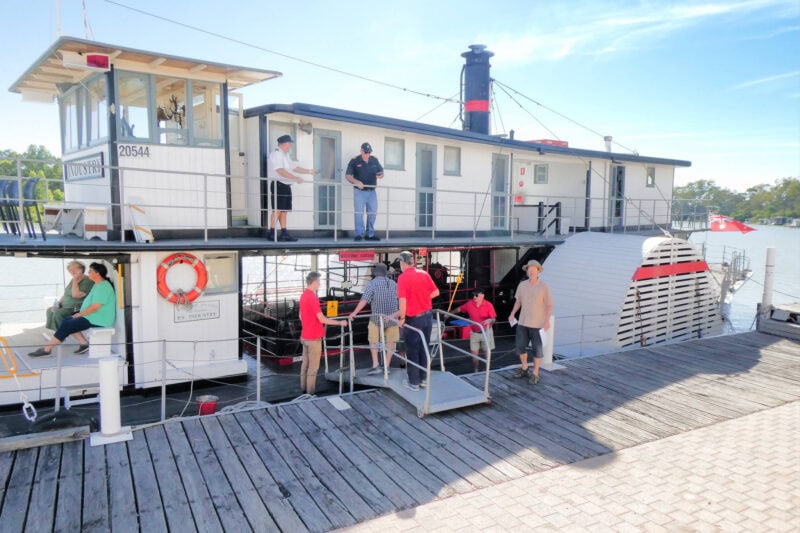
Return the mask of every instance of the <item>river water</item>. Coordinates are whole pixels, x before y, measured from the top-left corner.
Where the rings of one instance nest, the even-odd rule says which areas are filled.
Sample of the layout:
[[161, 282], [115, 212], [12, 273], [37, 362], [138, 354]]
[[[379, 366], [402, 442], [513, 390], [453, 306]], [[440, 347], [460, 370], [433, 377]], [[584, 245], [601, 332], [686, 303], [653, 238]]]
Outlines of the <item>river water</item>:
[[[766, 252], [768, 246], [775, 246], [777, 251], [773, 299], [774, 303], [800, 302], [800, 228], [773, 226], [754, 226], [756, 231], [745, 234], [729, 232], [703, 232], [693, 234], [690, 240], [698, 246], [704, 245], [708, 262], [719, 263], [724, 257], [729, 260], [732, 249], [743, 251], [750, 259], [750, 267], [753, 272], [752, 277], [735, 295], [731, 309], [728, 332], [741, 332], [753, 329], [756, 306], [762, 299]], [[0, 257], [0, 324], [23, 323], [36, 324], [44, 321], [44, 309], [63, 292], [64, 283], [68, 280], [65, 268], [67, 260]], [[298, 283], [302, 283], [302, 275], [297, 273], [297, 265], [292, 265], [292, 275]], [[245, 268], [243, 283], [251, 281]]]

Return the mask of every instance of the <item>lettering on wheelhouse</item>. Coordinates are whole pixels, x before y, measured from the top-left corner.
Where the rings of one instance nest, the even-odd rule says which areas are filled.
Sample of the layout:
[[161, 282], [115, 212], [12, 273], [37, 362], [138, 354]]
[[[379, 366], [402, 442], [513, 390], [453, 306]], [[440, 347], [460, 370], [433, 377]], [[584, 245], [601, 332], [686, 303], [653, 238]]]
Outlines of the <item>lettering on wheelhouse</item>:
[[66, 180], [70, 180], [96, 178], [104, 176], [104, 156], [102, 151], [98, 153], [64, 163], [65, 170], [64, 175]]
[[193, 302], [190, 308], [186, 308], [177, 304], [174, 309], [174, 322], [177, 323], [216, 319], [220, 317], [220, 302], [217, 300], [213, 301]]

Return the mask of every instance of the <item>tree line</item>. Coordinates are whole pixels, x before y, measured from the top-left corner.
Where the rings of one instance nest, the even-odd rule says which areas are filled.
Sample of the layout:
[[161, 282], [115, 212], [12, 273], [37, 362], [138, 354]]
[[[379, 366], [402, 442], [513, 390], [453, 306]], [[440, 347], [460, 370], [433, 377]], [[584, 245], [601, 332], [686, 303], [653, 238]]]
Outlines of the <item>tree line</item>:
[[780, 216], [795, 218], [800, 218], [800, 179], [794, 178], [784, 178], [776, 181], [774, 185], [761, 184], [750, 187], [744, 192], [738, 193], [719, 186], [712, 180], [699, 180], [680, 187], [675, 187], [673, 193], [673, 199], [694, 200], [701, 200], [705, 203], [713, 206], [718, 213], [729, 216], [738, 220], [751, 220], [766, 219]]
[[0, 177], [7, 179], [18, 177], [17, 159], [28, 160], [21, 163], [21, 174], [23, 178], [41, 178], [35, 189], [35, 199], [45, 201], [63, 201], [64, 197], [63, 186], [63, 168], [62, 161], [51, 153], [42, 145], [30, 145], [26, 151], [22, 153], [7, 149], [0, 151]]

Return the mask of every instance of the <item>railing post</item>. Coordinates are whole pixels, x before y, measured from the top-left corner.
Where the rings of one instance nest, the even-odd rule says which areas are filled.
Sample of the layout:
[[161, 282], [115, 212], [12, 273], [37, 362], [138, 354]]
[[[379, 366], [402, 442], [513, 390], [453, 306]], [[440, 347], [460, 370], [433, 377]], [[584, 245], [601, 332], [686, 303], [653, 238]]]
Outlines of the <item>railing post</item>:
[[161, 422], [165, 421], [166, 417], [166, 348], [166, 341], [162, 338], [161, 345], [161, 382], [162, 380], [161, 389]]
[[583, 352], [584, 330], [584, 325], [585, 315], [582, 314], [581, 317], [580, 329], [579, 334], [579, 355], [583, 356]]
[[257, 397], [256, 404], [259, 408], [261, 405], [261, 365], [260, 361], [261, 355], [261, 335], [258, 333], [256, 341], [256, 380], [257, 378], [256, 387], [256, 395]]
[[208, 175], [204, 174], [203, 178], [204, 204], [204, 210], [203, 208], [204, 216], [204, 242], [208, 242]]
[[54, 412], [59, 412], [60, 408], [61, 389], [62, 367], [62, 354], [63, 344], [59, 344], [56, 348], [57, 365], [56, 382], [55, 401], [54, 408]]
[[[125, 213], [125, 199], [124, 176], [124, 171], [122, 168], [118, 168], [119, 177], [120, 197], [120, 238], [122, 243], [126, 242], [125, 233], [125, 222], [126, 218]], [[136, 229], [134, 227], [134, 238]]]
[[16, 163], [17, 171], [18, 197], [18, 223], [20, 242], [26, 242], [26, 229], [24, 225], [24, 204], [22, 178], [22, 160], [17, 158], [17, 165]]

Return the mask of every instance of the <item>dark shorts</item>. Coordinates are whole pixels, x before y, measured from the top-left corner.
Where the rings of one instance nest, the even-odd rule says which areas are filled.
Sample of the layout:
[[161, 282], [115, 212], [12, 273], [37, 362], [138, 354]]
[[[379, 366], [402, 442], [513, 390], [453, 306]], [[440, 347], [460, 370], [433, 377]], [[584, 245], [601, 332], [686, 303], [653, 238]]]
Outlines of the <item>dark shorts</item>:
[[[291, 186], [277, 181], [272, 181], [270, 184], [271, 198], [271, 206], [273, 210], [282, 211], [292, 211], [292, 193]], [[276, 193], [276, 186], [277, 188], [277, 196]]]
[[523, 326], [518, 324], [516, 327], [516, 334], [515, 343], [517, 354], [522, 354], [526, 352], [526, 350], [531, 352], [535, 358], [543, 358], [543, 349], [540, 334], [540, 328], [532, 328]]

